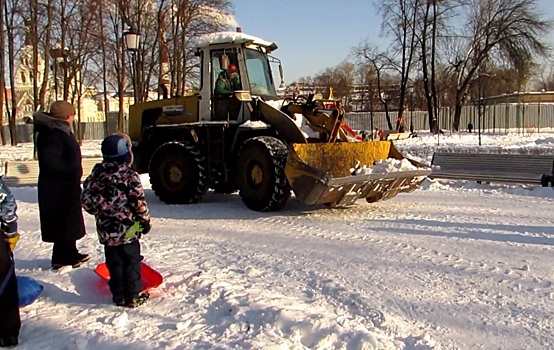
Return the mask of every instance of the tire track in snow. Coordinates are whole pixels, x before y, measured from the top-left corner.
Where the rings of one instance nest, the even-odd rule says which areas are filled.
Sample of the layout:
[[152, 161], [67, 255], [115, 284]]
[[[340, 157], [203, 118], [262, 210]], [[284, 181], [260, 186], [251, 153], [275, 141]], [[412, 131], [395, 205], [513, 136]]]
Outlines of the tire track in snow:
[[[524, 299], [520, 303], [524, 304], [529, 297], [519, 298], [514, 293], [514, 286], [528, 285], [525, 292], [534, 294], [539, 298], [545, 296], [551, 298], [550, 292], [544, 292], [552, 285], [552, 281], [543, 279], [538, 280], [527, 277], [525, 267], [507, 267], [505, 262], [490, 261], [485, 254], [481, 259], [467, 258], [463, 255], [425, 247], [420, 244], [422, 240], [414, 240], [417, 244], [413, 243], [397, 242], [390, 235], [382, 234], [377, 239], [374, 232], [366, 230], [363, 236], [359, 233], [364, 226], [349, 222], [342, 226], [339, 233], [325, 228], [325, 223], [316, 223], [303, 217], [292, 220], [280, 217], [261, 219], [266, 227], [275, 227], [276, 231], [287, 231], [289, 236], [293, 232], [299, 235], [316, 237], [334, 241], [360, 241], [366, 244], [370, 244], [382, 252], [381, 257], [388, 255], [396, 257], [402, 257], [406, 260], [427, 262], [429, 269], [439, 266], [450, 270], [448, 274], [431, 272], [427, 269], [421, 269], [416, 273], [412, 273], [411, 277], [421, 282], [423, 286], [418, 292], [421, 300], [433, 300], [437, 298], [436, 289], [448, 290], [443, 296], [449, 299], [453, 293], [455, 297], [454, 303], [462, 306], [469, 303], [476, 303], [494, 308], [509, 306], [511, 311], [502, 316], [502, 321], [508, 325], [514, 313], [524, 315], [525, 306], [520, 306], [517, 300]], [[498, 289], [492, 292], [478, 288], [482, 279], [490, 278], [491, 273], [498, 281]], [[499, 315], [488, 316], [488, 312], [482, 315], [485, 324], [494, 324]], [[528, 329], [532, 329], [536, 320], [520, 320]], [[427, 310], [418, 313], [412, 309], [405, 312], [416, 317]], [[427, 292], [425, 285], [434, 285]], [[409, 226], [400, 228], [409, 230]], [[331, 273], [327, 272], [327, 277], [331, 277]], [[429, 226], [423, 229], [430, 230]], [[387, 288], [382, 288], [385, 293]], [[344, 304], [348, 303], [343, 299]]]
[[[429, 331], [443, 342], [454, 341], [452, 348], [471, 348], [485, 339], [496, 347], [503, 338], [512, 340], [503, 348], [545, 348], [554, 347], [544, 335], [552, 325], [548, 313], [552, 311], [551, 278], [539, 263], [552, 249], [547, 246], [524, 244], [541, 235], [542, 228], [553, 223], [544, 212], [531, 206], [518, 214], [514, 208], [503, 212], [493, 209], [482, 196], [471, 194], [469, 198], [460, 200], [455, 194], [440, 205], [433, 203], [427, 204], [424, 198], [416, 199], [414, 204], [389, 201], [375, 205], [361, 205], [345, 210], [286, 211], [269, 215], [252, 215], [238, 211], [240, 219], [225, 218], [225, 236], [216, 235], [208, 240], [214, 252], [204, 259], [253, 265], [276, 276], [269, 279], [276, 282], [267, 288], [286, 290], [291, 284], [311, 298], [343, 306], [346, 317], [363, 317], [363, 312], [348, 306], [352, 300], [363, 307], [378, 309], [395, 318], [406, 319], [404, 330], [412, 328], [414, 335]], [[456, 335], [456, 327], [464, 328], [461, 334], [476, 334], [475, 339], [463, 339]], [[514, 219], [519, 215], [532, 224], [522, 228]], [[198, 239], [198, 247], [205, 251], [208, 234]], [[197, 229], [209, 231], [213, 223], [203, 222]], [[532, 273], [538, 263], [539, 275]], [[535, 198], [527, 198], [527, 205]]]

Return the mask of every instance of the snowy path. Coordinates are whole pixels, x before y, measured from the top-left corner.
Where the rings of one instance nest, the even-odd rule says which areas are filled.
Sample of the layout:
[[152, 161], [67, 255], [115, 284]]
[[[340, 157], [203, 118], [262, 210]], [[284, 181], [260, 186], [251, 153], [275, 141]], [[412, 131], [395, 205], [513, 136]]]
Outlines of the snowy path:
[[[256, 213], [244, 208], [238, 196], [208, 195], [203, 203], [191, 206], [168, 206], [161, 204], [151, 192], [147, 193], [154, 219], [153, 233], [142, 242], [145, 259], [166, 276], [165, 286], [146, 307], [124, 313], [109, 304], [109, 294], [93, 292], [99, 288], [96, 276], [86, 268], [57, 273], [47, 271], [49, 246], [39, 242], [36, 232], [17, 249], [21, 273], [41, 280], [46, 288], [44, 296], [24, 311], [23, 339], [33, 346], [23, 344], [22, 349], [59, 348], [60, 342], [69, 344], [67, 349], [147, 349], [156, 348], [179, 349], [201, 348], [328, 349], [343, 344], [345, 349], [554, 349], [554, 247], [554, 196], [551, 189], [538, 189], [534, 193], [521, 189], [477, 190], [449, 187], [434, 183], [417, 192], [401, 195], [390, 201], [369, 205], [362, 201], [354, 208], [333, 210], [304, 207], [294, 200], [280, 213]], [[21, 202], [22, 227], [35, 221], [36, 207], [30, 189], [15, 194]], [[92, 233], [82, 242], [95, 262], [102, 261], [101, 248]], [[87, 216], [87, 230], [93, 233], [93, 220]], [[375, 311], [383, 312], [385, 319], [382, 323]]]

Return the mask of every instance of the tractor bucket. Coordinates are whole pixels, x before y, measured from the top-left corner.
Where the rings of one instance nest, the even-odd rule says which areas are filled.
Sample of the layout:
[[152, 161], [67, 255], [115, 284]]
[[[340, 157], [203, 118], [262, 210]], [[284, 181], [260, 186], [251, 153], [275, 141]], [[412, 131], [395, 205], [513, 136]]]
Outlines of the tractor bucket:
[[417, 189], [426, 176], [431, 173], [431, 168], [409, 159], [415, 170], [404, 170], [379, 173], [361, 173], [357, 175], [352, 175], [352, 169], [365, 165], [370, 168], [378, 161], [392, 158], [399, 160], [405, 159], [390, 141], [370, 141], [368, 142], [351, 142], [294, 144], [290, 146], [285, 169], [286, 175], [297, 198], [305, 204], [326, 204], [331, 207], [352, 205], [358, 199], [364, 198], [369, 202], [389, 199], [401, 192], [411, 192]]

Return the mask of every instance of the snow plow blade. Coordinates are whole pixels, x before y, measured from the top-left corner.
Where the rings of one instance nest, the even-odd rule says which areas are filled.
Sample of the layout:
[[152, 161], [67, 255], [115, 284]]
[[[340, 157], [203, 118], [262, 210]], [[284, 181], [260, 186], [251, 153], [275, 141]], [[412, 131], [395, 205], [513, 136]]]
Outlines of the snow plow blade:
[[379, 161], [392, 158], [400, 161], [404, 158], [390, 141], [370, 141], [366, 142], [352, 142], [293, 144], [289, 149], [285, 171], [288, 180], [297, 198], [305, 204], [326, 204], [331, 207], [352, 205], [357, 199], [365, 198], [369, 203], [392, 198], [401, 192], [411, 192], [418, 188], [424, 179], [431, 173], [431, 169], [420, 163], [408, 159], [412, 166], [413, 170], [402, 170], [379, 173], [362, 173], [355, 175], [351, 175], [351, 169], [365, 165], [369, 168]]

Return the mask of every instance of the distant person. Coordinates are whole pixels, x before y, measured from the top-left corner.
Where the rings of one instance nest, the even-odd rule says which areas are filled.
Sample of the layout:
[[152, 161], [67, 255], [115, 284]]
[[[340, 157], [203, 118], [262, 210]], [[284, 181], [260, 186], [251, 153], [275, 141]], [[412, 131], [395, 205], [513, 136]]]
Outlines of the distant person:
[[227, 95], [232, 93], [233, 91], [241, 89], [240, 78], [239, 78], [236, 65], [232, 64], [229, 64], [228, 69], [221, 72], [216, 81], [214, 94], [219, 95]]
[[81, 193], [82, 159], [80, 147], [71, 129], [75, 116], [75, 106], [65, 101], [57, 101], [52, 103], [49, 113], [37, 112], [33, 115], [36, 147], [39, 166], [38, 189], [38, 198], [41, 234], [44, 242], [53, 243], [52, 259], [51, 263], [52, 269], [58, 269], [64, 266], [78, 267], [91, 258], [87, 254], [80, 254], [75, 243], [86, 234], [80, 201]]
[[104, 245], [105, 261], [110, 274], [109, 284], [113, 302], [118, 306], [134, 308], [146, 302], [149, 297], [148, 293], [142, 292], [141, 265], [142, 258], [140, 249], [139, 238], [150, 231], [150, 216], [139, 174], [130, 167], [133, 159], [130, 140], [125, 134], [113, 134], [104, 139], [101, 146], [103, 157], [103, 161], [95, 166], [83, 184], [82, 206], [88, 213], [94, 215], [96, 219], [96, 227], [100, 243]]
[[0, 247], [0, 347], [13, 347], [18, 345], [18, 341], [21, 324], [19, 310], [19, 305], [18, 288], [13, 257], [13, 252], [19, 239], [18, 226], [17, 207], [15, 199], [9, 189], [0, 177], [0, 234], [1, 238]]
[[398, 116], [396, 122], [396, 131], [400, 133], [406, 132], [405, 131], [406, 127], [405, 122], [403, 116]]
[[470, 122], [467, 127], [469, 133], [472, 133], [472, 131], [474, 128], [473, 124]]

